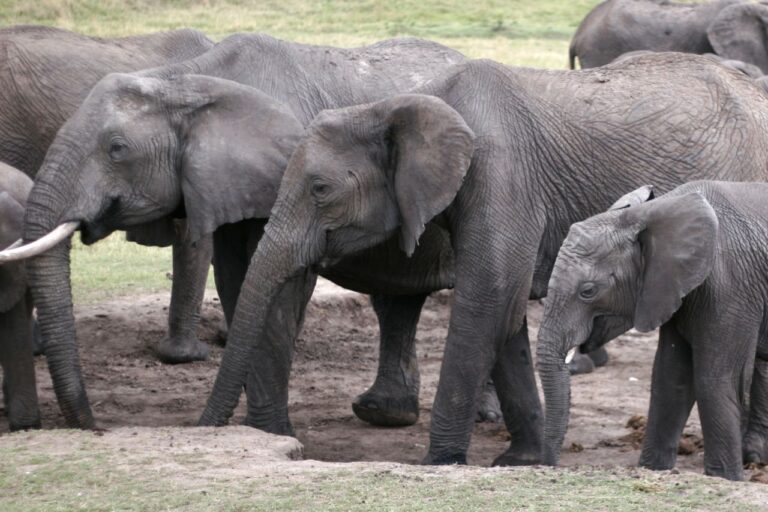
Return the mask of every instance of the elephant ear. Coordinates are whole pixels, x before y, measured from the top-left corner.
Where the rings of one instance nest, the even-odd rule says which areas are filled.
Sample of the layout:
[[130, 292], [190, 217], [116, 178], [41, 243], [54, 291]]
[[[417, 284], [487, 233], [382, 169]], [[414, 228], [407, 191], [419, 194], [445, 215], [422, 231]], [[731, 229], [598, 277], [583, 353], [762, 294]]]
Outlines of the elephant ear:
[[[24, 212], [24, 207], [7, 192], [3, 191], [0, 195], [0, 250], [9, 246], [19, 239], [22, 235]], [[26, 289], [25, 266], [23, 261], [0, 265], [0, 312], [6, 312], [23, 297]]]
[[193, 242], [214, 231], [221, 225], [251, 218], [267, 218], [275, 201], [280, 182], [288, 160], [304, 131], [303, 127], [286, 106], [256, 89], [218, 78], [192, 75], [187, 75], [177, 80], [183, 91], [181, 98], [192, 106], [185, 114], [181, 138], [184, 142], [181, 171], [181, 182], [188, 227], [188, 235]]
[[758, 4], [740, 4], [732, 5], [720, 11], [708, 28], [707, 35], [711, 45], [717, 54], [728, 59], [733, 59], [758, 66], [764, 74], [768, 74], [768, 29], [768, 5]]
[[716, 240], [718, 229], [718, 220], [714, 210], [705, 198], [698, 191], [678, 196], [664, 197], [634, 208], [628, 208], [624, 216], [637, 230], [637, 239], [641, 248], [643, 264], [642, 277], [635, 308], [635, 328], [642, 332], [650, 331], [667, 321], [681, 305], [684, 297], [703, 282], [710, 273], [714, 264]]
[[439, 98], [432, 96], [413, 94], [393, 97], [377, 104], [383, 113], [387, 132], [384, 137], [395, 195], [402, 222], [401, 231], [401, 247], [408, 256], [412, 255], [425, 228], [425, 224], [448, 207], [455, 197], [469, 168], [474, 149], [474, 134], [464, 121], [461, 115]]
[[612, 205], [608, 209], [607, 211], [618, 210], [641, 204], [654, 199], [653, 185], [645, 185], [626, 194], [620, 198]]

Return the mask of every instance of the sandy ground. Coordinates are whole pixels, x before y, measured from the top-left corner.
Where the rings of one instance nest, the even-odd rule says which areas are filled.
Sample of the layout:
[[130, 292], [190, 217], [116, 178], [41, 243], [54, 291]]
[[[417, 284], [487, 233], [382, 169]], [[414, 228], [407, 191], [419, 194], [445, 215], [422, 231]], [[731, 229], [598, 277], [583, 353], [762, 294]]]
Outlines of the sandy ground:
[[[377, 428], [358, 420], [351, 411], [351, 401], [373, 381], [377, 362], [378, 326], [367, 297], [342, 290], [325, 281], [320, 284], [308, 310], [304, 331], [298, 340], [290, 391], [290, 413], [306, 458], [329, 462], [372, 461], [418, 463], [426, 453], [430, 417], [450, 308], [451, 295], [446, 291], [430, 298], [424, 308], [417, 336], [422, 378], [420, 419], [416, 425], [402, 428]], [[200, 337], [213, 344], [210, 361], [178, 366], [163, 365], [156, 360], [153, 348], [165, 331], [168, 299], [167, 293], [132, 297], [76, 308], [78, 336], [87, 388], [99, 425], [110, 430], [125, 427], [158, 427], [194, 425], [204, 405], [221, 359], [222, 349], [212, 343], [222, 316], [215, 295], [208, 294], [204, 306]], [[639, 455], [637, 434], [627, 425], [630, 418], [647, 413], [652, 361], [656, 344], [656, 333], [645, 335], [629, 333], [608, 346], [612, 359], [608, 366], [589, 375], [574, 377], [571, 421], [562, 458], [562, 465], [634, 466]], [[506, 448], [507, 434], [502, 424], [476, 424], [469, 455], [470, 464], [487, 465]], [[43, 357], [38, 359], [38, 380], [44, 428], [64, 427]], [[691, 454], [678, 457], [679, 470], [702, 472], [703, 453], [699, 445], [701, 431], [695, 411], [686, 428]], [[542, 308], [537, 302], [529, 305], [529, 324], [534, 344]], [[239, 423], [244, 415], [242, 402], [232, 423]], [[8, 429], [4, 420], [0, 428]]]

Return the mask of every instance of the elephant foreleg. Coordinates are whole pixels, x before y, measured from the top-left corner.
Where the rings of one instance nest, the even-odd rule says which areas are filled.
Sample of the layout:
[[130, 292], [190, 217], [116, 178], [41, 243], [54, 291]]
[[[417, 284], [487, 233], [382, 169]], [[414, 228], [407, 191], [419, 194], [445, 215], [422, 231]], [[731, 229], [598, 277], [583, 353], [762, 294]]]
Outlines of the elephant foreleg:
[[208, 236], [193, 244], [186, 236], [185, 227], [177, 224], [177, 235], [173, 245], [173, 281], [168, 323], [169, 328], [168, 337], [162, 340], [157, 350], [159, 359], [165, 363], [175, 364], [207, 359], [209, 347], [198, 339], [196, 332], [200, 317], [200, 311], [213, 251], [212, 237]]
[[418, 420], [419, 410], [418, 400], [420, 381], [418, 362], [415, 347], [415, 335], [420, 314], [427, 294], [409, 296], [397, 296], [375, 295], [371, 296], [372, 305], [378, 317], [380, 328], [380, 340], [379, 363], [376, 379], [371, 387], [353, 401], [352, 407], [356, 416], [371, 424], [381, 426], [401, 426], [412, 425]]
[[31, 301], [23, 299], [7, 312], [0, 313], [0, 364], [3, 370], [3, 394], [11, 431], [33, 428], [40, 428], [41, 424], [38, 406], [34, 364], [31, 342]]

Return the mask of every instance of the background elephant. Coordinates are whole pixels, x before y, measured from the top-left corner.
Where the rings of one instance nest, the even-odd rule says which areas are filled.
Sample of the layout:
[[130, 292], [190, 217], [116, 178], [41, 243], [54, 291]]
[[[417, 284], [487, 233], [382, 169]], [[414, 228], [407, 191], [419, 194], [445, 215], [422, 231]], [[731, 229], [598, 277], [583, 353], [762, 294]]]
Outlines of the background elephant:
[[[761, 183], [700, 182], [688, 183], [651, 202], [649, 187], [639, 190], [611, 210], [573, 225], [558, 255], [553, 270], [539, 336], [538, 363], [546, 399], [545, 462], [556, 464], [567, 425], [570, 394], [568, 372], [563, 368], [567, 352], [588, 338], [593, 327], [610, 318], [617, 335], [634, 327], [644, 333], [662, 326], [653, 372], [650, 408], [640, 464], [653, 469], [671, 469], [675, 464], [678, 443], [694, 401], [698, 404], [705, 444], [705, 473], [741, 481], [743, 461], [762, 462], [768, 435], [768, 391], [764, 368], [768, 363], [768, 336], [765, 312], [768, 301], [768, 247], [766, 239], [768, 185]], [[749, 430], [742, 455], [741, 417], [744, 394], [752, 378]]]
[[[245, 270], [273, 204], [286, 162], [305, 126], [321, 109], [370, 101], [423, 84], [438, 71], [464, 59], [462, 55], [439, 44], [416, 39], [396, 39], [353, 50], [295, 44], [256, 34], [228, 37], [209, 52], [189, 61], [131, 75], [112, 74], [97, 84], [75, 114], [63, 126], [48, 153], [31, 194], [25, 224], [25, 241], [38, 240], [63, 222], [79, 222], [84, 243], [94, 243], [116, 229], [147, 223], [160, 228], [179, 216], [186, 218], [188, 239], [193, 242], [215, 231], [215, 276], [226, 317], [231, 319]], [[68, 244], [64, 244], [29, 262], [30, 284], [38, 309], [43, 338], [54, 351], [49, 358], [57, 396], [70, 426], [90, 427], [94, 424], [79, 370], [71, 305]], [[418, 404], [408, 404], [408, 411], [398, 403], [418, 396], [418, 374], [413, 350], [383, 360], [385, 382], [377, 382], [379, 387], [389, 386], [392, 378], [400, 388], [384, 390], [394, 403], [391, 415], [379, 419], [414, 423]], [[407, 337], [396, 346], [412, 346], [415, 326], [426, 291], [419, 297], [373, 298], [382, 323], [382, 342], [385, 348], [392, 338]], [[273, 324], [272, 336], [293, 340], [304, 307], [282, 311]], [[395, 286], [383, 287], [371, 281], [363, 291], [399, 295], [408, 294]], [[409, 375], [403, 375], [399, 365], [408, 365]]]
[[[27, 287], [24, 261], [0, 265], [0, 363], [3, 373], [3, 382], [2, 391], [11, 431], [29, 428], [38, 428], [40, 424], [34, 366], [31, 342], [31, 317], [32, 309]], [[22, 233], [24, 209], [27, 197], [32, 187], [32, 180], [20, 171], [0, 162], [0, 248], [4, 249], [19, 239]]]
[[370, 104], [322, 113], [313, 123], [291, 158], [263, 237], [253, 257], [240, 295], [223, 361], [200, 424], [224, 424], [233, 412], [246, 378], [250, 423], [272, 431], [288, 433], [287, 391], [291, 346], [274, 346], [268, 335], [270, 313], [287, 289], [345, 256], [385, 242], [415, 256], [422, 250], [444, 255], [421, 235], [438, 229], [449, 238], [455, 260], [455, 296], [439, 385], [433, 411], [427, 463], [465, 462], [475, 407], [484, 379], [492, 373], [512, 442], [498, 464], [539, 462], [541, 443], [541, 412], [532, 367], [525, 317], [527, 299], [543, 297], [557, 252], [570, 224], [608, 207], [618, 192], [651, 181], [664, 190], [699, 177], [739, 180], [765, 180], [768, 161], [768, 110], [760, 92], [747, 78], [700, 56], [667, 53], [642, 56], [593, 71], [559, 72], [509, 68], [486, 60], [459, 64], [418, 90]]
[[[110, 72], [138, 70], [193, 58], [214, 46], [202, 33], [187, 29], [125, 38], [109, 39], [92, 38], [64, 30], [37, 26], [19, 26], [0, 30], [0, 104], [4, 105], [0, 113], [0, 159], [34, 178], [58, 130], [75, 110], [98, 80]], [[182, 237], [169, 230], [162, 232], [149, 226], [135, 229], [128, 237], [140, 243], [152, 245], [173, 245], [175, 278], [169, 317], [169, 336], [160, 342], [158, 354], [165, 362], [182, 362], [204, 358], [208, 347], [197, 339], [196, 330], [211, 254], [210, 241], [193, 251]]]
[[729, 6], [743, 2], [743, 0], [728, 0], [691, 4], [670, 2], [666, 0], [606, 0], [589, 12], [579, 26], [571, 42], [569, 50], [569, 61], [571, 69], [575, 69], [575, 60], [577, 56], [582, 69], [608, 64], [622, 54], [635, 50], [672, 51], [701, 54], [715, 52], [707, 36], [707, 30], [720, 12]]

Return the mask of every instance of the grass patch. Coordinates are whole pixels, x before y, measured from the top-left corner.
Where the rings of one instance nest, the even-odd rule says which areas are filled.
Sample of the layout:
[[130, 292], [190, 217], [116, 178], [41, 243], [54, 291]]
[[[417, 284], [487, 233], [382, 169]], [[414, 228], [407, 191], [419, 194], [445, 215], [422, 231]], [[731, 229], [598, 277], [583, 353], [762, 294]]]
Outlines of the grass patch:
[[[674, 475], [630, 469], [605, 470], [585, 467], [572, 470], [526, 468], [490, 470], [470, 467], [434, 468], [388, 464], [348, 465], [272, 463], [262, 467], [257, 463], [247, 474], [229, 472], [224, 463], [232, 453], [211, 451], [203, 455], [158, 452], [151, 456], [139, 456], [93, 440], [93, 433], [56, 431], [36, 434], [24, 434], [25, 438], [5, 437], [0, 444], [0, 508], [4, 511], [114, 510], [127, 511], [160, 510], [204, 511], [209, 510], [323, 510], [366, 511], [389, 510], [431, 511], [460, 510], [600, 510], [623, 511], [646, 510], [760, 510], [758, 505], [768, 498], [763, 486], [733, 483], [691, 474]], [[173, 438], [183, 439], [184, 431], [180, 428]]]

